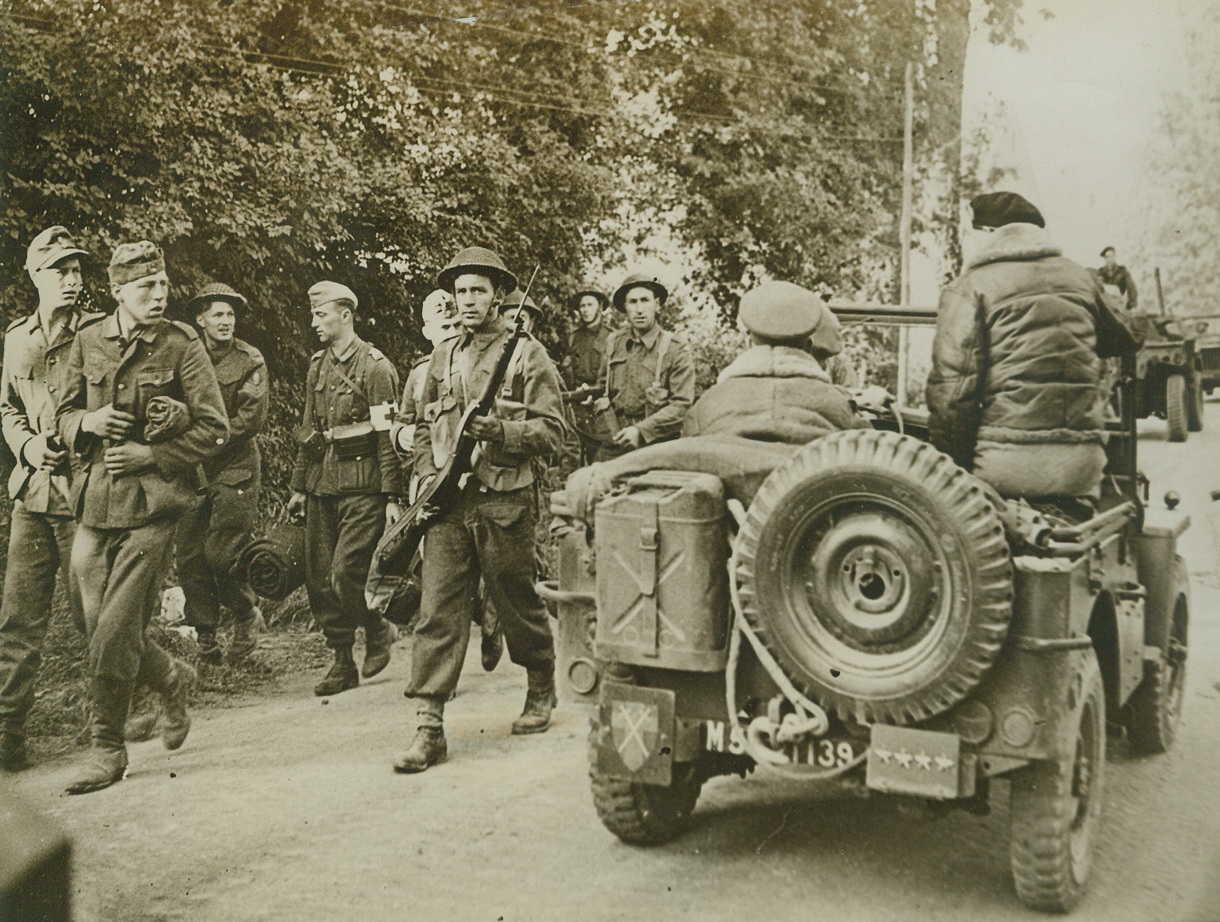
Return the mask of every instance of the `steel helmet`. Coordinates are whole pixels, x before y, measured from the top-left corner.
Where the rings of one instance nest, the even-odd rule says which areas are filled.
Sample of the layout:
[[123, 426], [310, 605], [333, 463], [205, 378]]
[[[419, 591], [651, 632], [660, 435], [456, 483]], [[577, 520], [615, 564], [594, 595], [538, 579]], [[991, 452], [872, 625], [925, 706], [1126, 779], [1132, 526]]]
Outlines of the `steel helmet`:
[[235, 307], [245, 308], [249, 305], [247, 299], [233, 288], [223, 283], [209, 283], [201, 288], [189, 301], [188, 305], [193, 308], [197, 308], [200, 303], [218, 300], [227, 301]]
[[499, 256], [489, 249], [483, 247], [476, 246], [464, 248], [457, 253], [437, 276], [437, 286], [451, 293], [456, 277], [466, 272], [470, 272], [488, 276], [496, 286], [510, 291], [516, 288], [518, 283], [516, 276], [510, 272]]

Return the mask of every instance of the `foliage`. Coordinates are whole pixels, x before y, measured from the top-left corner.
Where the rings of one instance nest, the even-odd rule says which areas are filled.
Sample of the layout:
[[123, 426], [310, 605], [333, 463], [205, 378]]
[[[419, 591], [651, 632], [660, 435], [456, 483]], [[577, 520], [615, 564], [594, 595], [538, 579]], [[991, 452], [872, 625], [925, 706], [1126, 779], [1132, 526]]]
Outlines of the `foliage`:
[[[31, 307], [32, 290], [21, 268], [27, 242], [47, 224], [65, 223], [98, 258], [85, 268], [96, 303], [107, 309], [106, 254], [120, 241], [149, 236], [163, 245], [176, 287], [172, 310], [205, 280], [224, 280], [252, 297], [239, 331], [267, 355], [275, 391], [266, 485], [282, 492], [292, 450], [287, 431], [301, 401], [299, 385], [312, 344], [303, 309], [305, 288], [324, 276], [349, 284], [361, 297], [359, 329], [403, 369], [422, 346], [415, 309], [451, 252], [472, 242], [491, 245], [524, 275], [541, 266], [535, 299], [553, 306], [539, 333], [556, 355], [565, 339], [564, 294], [592, 278], [606, 284], [640, 258], [674, 259], [684, 321], [707, 379], [735, 344], [733, 323], [738, 295], [763, 276], [785, 277], [840, 296], [894, 296], [904, 67], [915, 66], [917, 149], [929, 195], [921, 204], [932, 227], [956, 188], [958, 102], [968, 0], [748, 2], [744, 0], [650, 0], [628, 4], [465, 4], [460, 21], [442, 0], [232, 0], [218, 4], [123, 0], [65, 4], [44, 0], [1, 0], [0, 185], [5, 233], [0, 239], [0, 291], [8, 320]], [[990, 0], [1002, 26], [1020, 0]]]

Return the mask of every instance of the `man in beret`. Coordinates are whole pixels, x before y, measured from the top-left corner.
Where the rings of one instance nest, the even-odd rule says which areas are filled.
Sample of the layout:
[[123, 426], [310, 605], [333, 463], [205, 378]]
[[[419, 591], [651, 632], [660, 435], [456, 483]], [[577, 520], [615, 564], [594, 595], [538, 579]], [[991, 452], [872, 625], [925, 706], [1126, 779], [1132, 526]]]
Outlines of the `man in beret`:
[[614, 422], [604, 433], [611, 441], [599, 448], [599, 458], [605, 459], [648, 444], [678, 437], [685, 414], [694, 400], [695, 378], [693, 365], [686, 344], [658, 324], [658, 312], [667, 299], [668, 290], [654, 278], [636, 273], [627, 276], [614, 293], [612, 299], [615, 309], [626, 314], [627, 328], [608, 334], [605, 356], [599, 371], [595, 409], [607, 418], [606, 408], [612, 409]]
[[[399, 392], [399, 380], [393, 365], [379, 350], [362, 340], [353, 330], [358, 298], [346, 285], [324, 280], [309, 288], [312, 326], [324, 347], [312, 356], [307, 377], [304, 413], [297, 433], [298, 451], [291, 482], [293, 492], [288, 504], [289, 515], [306, 515], [306, 585], [312, 611], [334, 655], [333, 665], [313, 690], [318, 697], [338, 694], [381, 672], [389, 663], [397, 631], [393, 624], [367, 606], [364, 591], [374, 549], [385, 527], [399, 517], [404, 486], [401, 464], [390, 442], [390, 411]], [[352, 654], [357, 629], [365, 629], [365, 657], [359, 673]]]
[[[421, 772], [448, 757], [442, 712], [459, 679], [481, 582], [499, 618], [510, 659], [527, 670], [527, 692], [523, 712], [512, 725], [513, 734], [540, 733], [548, 728], [554, 703], [554, 646], [547, 612], [534, 589], [536, 504], [533, 459], [552, 455], [562, 443], [566, 429], [558, 374], [540, 344], [528, 335], [514, 344], [509, 367], [491, 414], [471, 416], [467, 431], [479, 444], [456, 506], [441, 510], [426, 534], [423, 557], [423, 594], [413, 642], [411, 670], [406, 692], [416, 708], [416, 732], [408, 748], [395, 758], [394, 768], [401, 773]], [[496, 253], [480, 246], [461, 250], [438, 275], [438, 286], [454, 294], [462, 327], [461, 336], [439, 345], [430, 359], [416, 431], [414, 463], [424, 485], [442, 469], [458, 441], [459, 425], [468, 406], [480, 398], [512, 333], [497, 309], [517, 281]]]
[[[57, 431], [75, 461], [71, 506], [79, 519], [71, 554], [72, 574], [80, 593], [89, 641], [91, 753], [66, 790], [82, 794], [120, 781], [127, 766], [124, 726], [137, 679], [160, 691], [163, 699], [162, 740], [169, 750], [182, 746], [190, 726], [185, 703], [196, 678], [192, 668], [170, 657], [144, 634], [169, 567], [176, 521], [196, 500], [198, 465], [227, 446], [229, 425], [211, 361], [192, 326], [164, 319], [170, 289], [163, 254], [151, 241], [117, 246], [109, 267], [110, 287], [118, 305], [113, 315], [78, 330], [69, 351], [64, 383], [56, 414]], [[152, 406], [182, 406], [178, 430], [157, 437], [149, 433]]]
[[[11, 322], [5, 334], [0, 406], [4, 438], [17, 462], [9, 479], [9, 494], [13, 502], [0, 622], [0, 771], [17, 771], [26, 765], [25, 722], [34, 701], [35, 680], [49, 623], [57, 572], [67, 572], [75, 526], [70, 499], [69, 457], [55, 429], [55, 409], [63, 388], [69, 348], [77, 330], [103, 319], [103, 314], [80, 309], [84, 294], [80, 258], [86, 255], [65, 227], [55, 226], [38, 233], [27, 250], [26, 268], [39, 296], [36, 311]], [[83, 627], [77, 592], [68, 593], [74, 616]]]
[[700, 396], [683, 422], [682, 436], [727, 434], [774, 443], [804, 444], [831, 431], [869, 426], [856, 414], [846, 393], [833, 383], [829, 374], [810, 353], [808, 343], [829, 341], [822, 331], [837, 328], [837, 321], [815, 293], [788, 281], [766, 281], [742, 297], [738, 318], [749, 333], [752, 345], [721, 372], [715, 384]]
[[1097, 271], [1104, 284], [1115, 286], [1126, 299], [1126, 310], [1134, 312], [1138, 308], [1138, 292], [1133, 278], [1127, 267], [1118, 264], [1115, 247], [1107, 246], [1100, 252], [1105, 264]]
[[229, 444], [202, 465], [208, 489], [199, 505], [181, 518], [177, 533], [178, 572], [185, 597], [185, 621], [196, 629], [202, 660], [216, 665], [222, 658], [216, 635], [222, 604], [228, 608], [234, 620], [233, 636], [228, 651], [229, 662], [240, 662], [256, 648], [258, 628], [257, 598], [244, 577], [230, 569], [249, 539], [257, 522], [262, 462], [256, 438], [267, 422], [269, 392], [266, 365], [261, 351], [235, 336], [236, 310], [247, 308], [247, 298], [227, 285], [214, 283], [203, 286], [188, 304], [218, 380], [230, 424]]
[[1045, 231], [1039, 210], [1015, 192], [994, 192], [978, 196], [971, 202], [974, 228], [980, 232], [965, 272], [941, 294], [927, 395], [931, 442], [1007, 496], [1072, 499], [1077, 508], [1086, 508], [1099, 491], [1105, 460], [1103, 359], [1136, 350], [1136, 339], [1109, 307], [1094, 274], [1064, 256]]

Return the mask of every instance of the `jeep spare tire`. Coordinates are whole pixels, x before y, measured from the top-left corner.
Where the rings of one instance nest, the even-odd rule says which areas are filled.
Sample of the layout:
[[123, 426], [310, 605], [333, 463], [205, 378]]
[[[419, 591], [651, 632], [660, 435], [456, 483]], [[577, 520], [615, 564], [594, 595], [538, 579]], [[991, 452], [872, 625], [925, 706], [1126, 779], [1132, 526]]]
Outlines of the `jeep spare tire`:
[[803, 447], [790, 461], [769, 475], [755, 496], [739, 535], [737, 574], [744, 616], [788, 677], [812, 700], [842, 717], [864, 722], [906, 723], [925, 719], [950, 708], [974, 688], [998, 654], [1008, 629], [1012, 605], [1012, 563], [1003, 526], [981, 482], [931, 446], [915, 438], [886, 431], [854, 430], [830, 434]]

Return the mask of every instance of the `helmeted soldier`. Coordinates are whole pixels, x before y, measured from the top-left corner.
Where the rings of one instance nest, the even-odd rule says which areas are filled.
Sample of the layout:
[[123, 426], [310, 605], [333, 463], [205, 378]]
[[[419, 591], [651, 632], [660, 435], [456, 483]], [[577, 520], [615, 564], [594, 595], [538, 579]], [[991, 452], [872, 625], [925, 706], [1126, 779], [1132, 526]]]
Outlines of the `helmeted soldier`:
[[[335, 655], [331, 668], [314, 690], [317, 696], [333, 695], [358, 685], [360, 677], [370, 678], [387, 667], [397, 633], [394, 625], [366, 606], [364, 590], [374, 549], [388, 521], [393, 523], [402, 512], [403, 470], [390, 442], [390, 410], [398, 394], [398, 376], [388, 358], [353, 332], [357, 297], [347, 286], [324, 280], [309, 288], [312, 324], [325, 348], [313, 354], [307, 377], [303, 421], [297, 432], [298, 452], [291, 481], [293, 493], [288, 505], [289, 515], [304, 512], [306, 524], [306, 585], [312, 611]], [[359, 673], [352, 656], [356, 630], [365, 630], [365, 657]]]
[[523, 329], [528, 333], [532, 334], [541, 315], [541, 311], [533, 299], [518, 287], [506, 295], [499, 308], [500, 315], [510, 326], [515, 324], [519, 313], [524, 312]]
[[196, 629], [201, 657], [207, 662], [220, 663], [221, 651], [216, 638], [222, 604], [228, 608], [235, 624], [228, 652], [230, 663], [242, 660], [256, 648], [259, 619], [256, 596], [243, 575], [232, 571], [232, 566], [256, 527], [261, 479], [261, 457], [256, 437], [265, 427], [268, 410], [268, 385], [266, 364], [259, 350], [235, 336], [236, 310], [247, 308], [247, 298], [226, 284], [214, 283], [203, 286], [188, 304], [215, 370], [230, 423], [230, 440], [223, 450], [203, 463], [207, 491], [198, 506], [181, 517], [177, 533], [178, 572], [185, 597], [185, 621]]
[[[10, 323], [5, 335], [0, 407], [4, 437], [17, 462], [9, 479], [9, 494], [14, 503], [0, 619], [0, 771], [16, 771], [26, 765], [25, 722], [34, 701], [35, 680], [50, 619], [57, 571], [66, 574], [75, 527], [69, 498], [70, 474], [68, 454], [55, 429], [55, 408], [63, 388], [69, 347], [77, 330], [102, 319], [103, 314], [79, 309], [84, 293], [80, 260], [86, 253], [63, 226], [55, 226], [38, 233], [28, 248], [26, 268], [38, 292], [37, 310]], [[68, 593], [75, 618], [81, 622], [78, 593]]]
[[[540, 344], [528, 335], [516, 343], [492, 413], [470, 417], [467, 431], [480, 443], [457, 505], [440, 511], [424, 538], [422, 607], [415, 630], [407, 695], [414, 702], [418, 727], [410, 747], [395, 759], [396, 771], [419, 772], [447, 757], [447, 745], [443, 731], [443, 709], [458, 681], [469, 636], [480, 577], [500, 619], [511, 661], [526, 668], [528, 688], [523, 712], [511, 727], [515, 734], [538, 733], [548, 728], [554, 701], [554, 648], [548, 616], [534, 589], [535, 489], [532, 459], [553, 454], [563, 441], [565, 426], [558, 375]], [[422, 486], [444, 466], [456, 442], [465, 408], [480, 397], [512, 332], [496, 310], [517, 280], [495, 253], [479, 246], [460, 251], [438, 275], [438, 286], [454, 293], [463, 334], [437, 347], [430, 360], [415, 440], [415, 462]]]
[[569, 298], [568, 309], [576, 317], [576, 324], [569, 338], [568, 382], [573, 389], [596, 384], [605, 353], [607, 335], [610, 331], [603, 315], [609, 303], [605, 294], [594, 289], [583, 289], [576, 292]]
[[636, 273], [627, 276], [613, 294], [612, 301], [616, 309], [626, 314], [627, 328], [609, 334], [597, 385], [600, 395], [595, 402], [595, 412], [605, 419], [613, 416], [613, 424], [602, 428], [613, 444], [600, 448], [599, 457], [607, 458], [644, 445], [677, 437], [685, 415], [694, 400], [695, 376], [689, 352], [684, 342], [659, 325], [656, 315], [668, 298], [668, 290], [655, 278]]
[[176, 520], [196, 502], [197, 465], [226, 447], [229, 425], [211, 361], [192, 326], [163, 319], [170, 287], [161, 250], [149, 241], [117, 246], [109, 267], [111, 289], [119, 305], [113, 315], [78, 330], [71, 347], [55, 424], [75, 462], [71, 505], [79, 520], [72, 548], [71, 570], [81, 598], [89, 642], [92, 747], [88, 759], [66, 790], [83, 794], [121, 780], [127, 764], [123, 730], [137, 678], [163, 693], [162, 739], [169, 749], [182, 745], [190, 726], [185, 703], [194, 680], [193, 670], [170, 657], [144, 635], [168, 570]]

